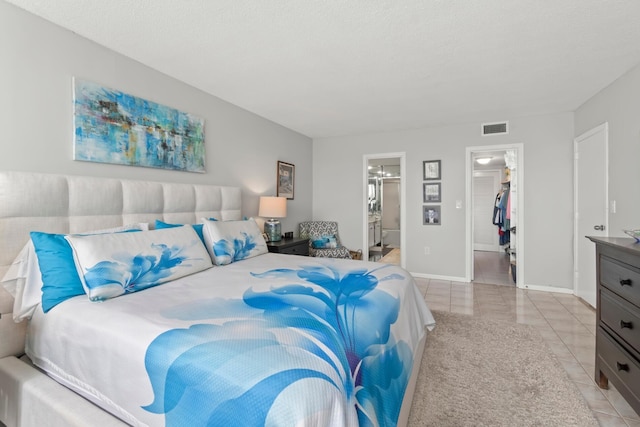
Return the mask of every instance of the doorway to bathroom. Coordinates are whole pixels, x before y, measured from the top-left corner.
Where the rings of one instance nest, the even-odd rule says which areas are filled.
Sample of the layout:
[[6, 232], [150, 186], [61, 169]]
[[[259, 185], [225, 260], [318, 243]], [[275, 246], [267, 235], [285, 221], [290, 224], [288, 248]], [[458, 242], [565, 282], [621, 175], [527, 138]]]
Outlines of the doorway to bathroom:
[[405, 158], [404, 153], [387, 153], [383, 154], [364, 155], [364, 183], [363, 246], [364, 250], [363, 258], [372, 261], [399, 265], [404, 267], [405, 263], [404, 242], [405, 188], [404, 184]]

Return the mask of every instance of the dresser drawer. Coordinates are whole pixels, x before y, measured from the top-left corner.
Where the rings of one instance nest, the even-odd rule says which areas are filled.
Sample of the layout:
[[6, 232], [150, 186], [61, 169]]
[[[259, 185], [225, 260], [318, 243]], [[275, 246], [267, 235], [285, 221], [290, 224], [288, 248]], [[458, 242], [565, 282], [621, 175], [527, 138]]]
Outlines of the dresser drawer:
[[602, 322], [625, 341], [638, 352], [640, 352], [640, 313], [638, 309], [616, 295], [602, 287], [600, 302], [600, 317]]
[[640, 307], [640, 271], [629, 265], [617, 262], [612, 259], [605, 256], [601, 256], [600, 265], [600, 283], [614, 292], [636, 305]]
[[308, 256], [308, 244], [304, 244], [300, 245], [296, 245], [285, 249], [286, 250], [284, 250], [280, 252], [286, 254], [297, 255]]
[[267, 242], [268, 252], [292, 255], [308, 256], [309, 252], [309, 239], [301, 238], [294, 238], [290, 239], [282, 239], [281, 241], [273, 242]]
[[[598, 350], [598, 357], [600, 364], [600, 368], [605, 371], [609, 378], [624, 396], [630, 393], [637, 402], [640, 397], [640, 367], [636, 361], [617, 343], [603, 330], [599, 327], [596, 339]], [[627, 391], [620, 390], [623, 386]]]

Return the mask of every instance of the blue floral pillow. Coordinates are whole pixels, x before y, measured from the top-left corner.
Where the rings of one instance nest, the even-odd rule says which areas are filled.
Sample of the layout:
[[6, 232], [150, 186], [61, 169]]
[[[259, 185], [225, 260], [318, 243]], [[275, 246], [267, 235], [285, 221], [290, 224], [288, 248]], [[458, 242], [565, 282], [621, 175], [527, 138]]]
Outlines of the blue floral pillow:
[[224, 265], [244, 259], [267, 253], [268, 249], [265, 241], [259, 228], [253, 219], [238, 221], [212, 221], [206, 220], [204, 223], [204, 235], [206, 247], [209, 252], [214, 263], [218, 265]]
[[212, 266], [211, 260], [199, 237], [191, 226], [184, 226], [143, 232], [87, 236], [66, 236], [72, 249], [77, 270], [86, 293], [93, 302], [116, 297], [125, 293], [134, 292], [204, 270]]
[[[72, 250], [64, 235], [39, 232], [30, 232], [35, 257], [37, 255], [39, 273], [38, 277], [26, 277], [25, 288], [37, 288], [43, 310], [46, 313], [58, 304], [68, 299], [85, 293], [74, 262]], [[86, 234], [104, 234], [147, 230], [148, 226], [145, 222], [107, 229], [92, 231]], [[33, 308], [38, 301], [33, 300], [30, 304]]]
[[335, 235], [324, 235], [322, 236], [312, 236], [310, 240], [311, 240], [312, 248], [317, 249], [322, 249], [337, 248], [338, 246], [337, 239]]

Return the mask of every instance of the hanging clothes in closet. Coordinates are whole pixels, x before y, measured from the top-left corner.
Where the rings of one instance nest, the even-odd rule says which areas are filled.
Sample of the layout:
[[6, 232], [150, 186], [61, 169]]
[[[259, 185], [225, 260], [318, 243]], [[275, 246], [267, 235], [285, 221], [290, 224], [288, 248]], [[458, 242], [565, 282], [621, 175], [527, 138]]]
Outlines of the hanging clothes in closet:
[[510, 208], [509, 210], [510, 202], [510, 187], [506, 184], [502, 191], [497, 194], [494, 205], [493, 224], [498, 226], [499, 240], [499, 244], [502, 246], [510, 243]]

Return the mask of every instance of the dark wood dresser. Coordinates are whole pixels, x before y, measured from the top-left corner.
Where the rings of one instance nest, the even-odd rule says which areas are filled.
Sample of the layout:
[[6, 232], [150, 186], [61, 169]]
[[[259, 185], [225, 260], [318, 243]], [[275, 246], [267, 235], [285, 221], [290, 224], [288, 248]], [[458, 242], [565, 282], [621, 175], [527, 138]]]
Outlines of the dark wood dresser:
[[640, 244], [629, 238], [605, 238], [587, 237], [596, 244], [597, 300], [597, 320], [596, 343], [595, 378], [601, 388], [608, 388], [608, 381], [612, 382], [620, 393], [640, 415]]

